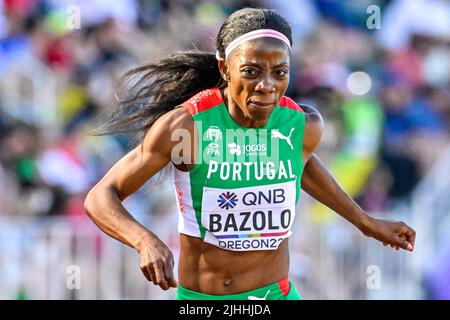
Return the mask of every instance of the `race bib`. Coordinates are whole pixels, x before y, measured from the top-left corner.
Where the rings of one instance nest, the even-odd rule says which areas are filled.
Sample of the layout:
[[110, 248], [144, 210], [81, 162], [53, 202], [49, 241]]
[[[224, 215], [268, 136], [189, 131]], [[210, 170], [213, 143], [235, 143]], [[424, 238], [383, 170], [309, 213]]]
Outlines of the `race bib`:
[[205, 241], [221, 248], [234, 251], [273, 250], [277, 249], [282, 240], [290, 236], [291, 228], [295, 215], [295, 200], [296, 182], [294, 181], [252, 187], [228, 189], [203, 187], [202, 212], [202, 224], [206, 229]]

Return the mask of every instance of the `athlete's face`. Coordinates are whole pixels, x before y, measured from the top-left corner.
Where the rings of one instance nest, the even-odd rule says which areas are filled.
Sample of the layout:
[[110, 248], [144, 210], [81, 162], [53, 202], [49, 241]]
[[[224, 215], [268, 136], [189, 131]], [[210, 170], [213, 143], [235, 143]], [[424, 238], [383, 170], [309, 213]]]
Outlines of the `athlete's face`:
[[231, 97], [231, 102], [228, 96], [229, 109], [238, 107], [241, 110], [234, 110], [235, 116], [243, 117], [242, 122], [258, 126], [266, 124], [276, 104], [283, 96], [287, 88], [289, 81], [289, 76], [290, 54], [288, 46], [279, 40], [270, 38], [262, 38], [249, 41], [244, 43], [233, 51], [227, 61], [219, 64], [223, 75], [229, 79], [228, 86], [228, 93]]

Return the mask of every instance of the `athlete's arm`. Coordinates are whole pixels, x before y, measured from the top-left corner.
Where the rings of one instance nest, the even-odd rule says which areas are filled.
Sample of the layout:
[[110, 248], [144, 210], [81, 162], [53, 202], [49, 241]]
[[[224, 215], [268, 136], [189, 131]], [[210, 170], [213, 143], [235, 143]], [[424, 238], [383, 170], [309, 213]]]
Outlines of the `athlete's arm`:
[[414, 246], [415, 238], [415, 231], [402, 222], [379, 219], [369, 216], [339, 185], [332, 176], [328, 170], [314, 152], [319, 142], [323, 129], [323, 122], [319, 112], [311, 106], [301, 105], [306, 114], [306, 119], [305, 134], [303, 152], [306, 164], [305, 165], [301, 183], [302, 189], [314, 198], [328, 207], [359, 228], [366, 236], [372, 237], [380, 241], [385, 245], [390, 245], [397, 250], [401, 248], [412, 251]]
[[171, 161], [171, 152], [173, 147], [177, 142], [171, 140], [171, 133], [177, 128], [183, 128], [189, 125], [189, 119], [184, 108], [179, 108], [166, 114], [156, 121], [147, 133], [142, 144], [132, 150], [116, 163], [96, 185], [91, 189], [86, 198], [84, 204], [88, 215], [100, 229], [110, 236], [130, 246], [139, 252], [141, 269], [148, 280], [166, 290], [177, 285], [173, 272], [174, 259], [172, 254], [166, 245], [153, 233], [138, 222], [122, 205], [122, 201], [141, 187], [151, 177]]

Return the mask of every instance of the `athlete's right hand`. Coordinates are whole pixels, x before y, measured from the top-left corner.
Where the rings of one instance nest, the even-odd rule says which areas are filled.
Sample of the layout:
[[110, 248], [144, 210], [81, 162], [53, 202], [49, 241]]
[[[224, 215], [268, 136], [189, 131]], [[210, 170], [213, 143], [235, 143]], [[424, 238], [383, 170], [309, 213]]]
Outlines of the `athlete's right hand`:
[[171, 287], [176, 288], [178, 284], [174, 277], [173, 271], [174, 263], [173, 255], [169, 248], [156, 236], [150, 236], [143, 239], [137, 249], [140, 255], [140, 267], [148, 281], [152, 281], [155, 285], [159, 285], [163, 290], [167, 290]]

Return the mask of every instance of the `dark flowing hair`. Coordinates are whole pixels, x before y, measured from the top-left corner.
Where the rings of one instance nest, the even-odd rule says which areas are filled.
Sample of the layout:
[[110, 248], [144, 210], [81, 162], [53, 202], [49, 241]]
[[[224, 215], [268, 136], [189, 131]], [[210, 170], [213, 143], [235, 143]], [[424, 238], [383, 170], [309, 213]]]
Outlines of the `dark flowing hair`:
[[[173, 53], [167, 57], [130, 70], [121, 77], [120, 85], [132, 84], [127, 94], [128, 98], [119, 101], [117, 110], [113, 112], [111, 119], [95, 132], [100, 135], [123, 133], [136, 133], [134, 144], [141, 143], [146, 133], [156, 120], [166, 113], [178, 106], [202, 90], [226, 86], [226, 82], [221, 78], [215, 53], [192, 50]], [[272, 29], [280, 32], [286, 36], [292, 44], [291, 27], [285, 18], [275, 11], [267, 9], [244, 8], [233, 13], [225, 21], [221, 27], [216, 40], [216, 46], [220, 56], [225, 58], [225, 50], [228, 44], [239, 36], [252, 31], [262, 29]]]

